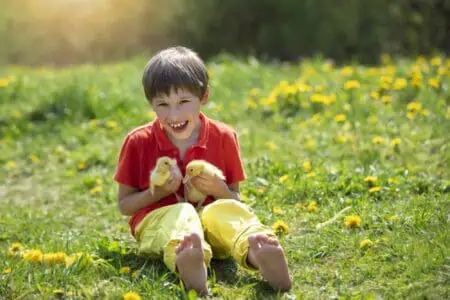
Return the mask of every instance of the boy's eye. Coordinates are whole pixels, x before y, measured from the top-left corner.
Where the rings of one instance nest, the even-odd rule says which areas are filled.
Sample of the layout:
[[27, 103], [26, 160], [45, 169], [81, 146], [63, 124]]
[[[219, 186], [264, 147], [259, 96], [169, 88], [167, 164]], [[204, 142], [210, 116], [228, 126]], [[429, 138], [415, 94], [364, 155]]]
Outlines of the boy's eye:
[[163, 107], [167, 106], [169, 104], [165, 103], [161, 103], [159, 104], [158, 105], [158, 106]]
[[181, 104], [187, 103], [191, 101], [188, 100], [181, 100]]

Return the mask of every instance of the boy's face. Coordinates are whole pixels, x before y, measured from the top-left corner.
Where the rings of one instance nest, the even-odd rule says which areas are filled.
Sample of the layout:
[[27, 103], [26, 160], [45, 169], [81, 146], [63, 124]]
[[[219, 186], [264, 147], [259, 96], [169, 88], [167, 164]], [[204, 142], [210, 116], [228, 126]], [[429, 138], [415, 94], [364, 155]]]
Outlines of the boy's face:
[[172, 139], [179, 140], [185, 140], [189, 138], [195, 130], [198, 124], [201, 105], [206, 104], [208, 97], [208, 89], [202, 99], [200, 99], [189, 91], [185, 89], [172, 89], [169, 95], [161, 94], [152, 99], [152, 106], [165, 131]]

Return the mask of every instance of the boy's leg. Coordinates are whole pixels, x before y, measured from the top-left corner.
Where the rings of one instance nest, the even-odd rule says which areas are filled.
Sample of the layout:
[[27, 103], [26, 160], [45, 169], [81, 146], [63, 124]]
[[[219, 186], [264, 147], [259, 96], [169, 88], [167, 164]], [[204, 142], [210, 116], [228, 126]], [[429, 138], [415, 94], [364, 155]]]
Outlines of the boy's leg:
[[219, 256], [225, 257], [231, 254], [240, 265], [249, 270], [259, 270], [261, 274], [275, 290], [288, 290], [291, 285], [286, 259], [283, 250], [276, 240], [276, 236], [270, 228], [261, 224], [255, 214], [244, 204], [235, 200], [229, 199], [224, 200], [218, 200], [206, 206], [201, 213], [201, 218], [204, 228], [206, 234], [205, 238], [211, 246], [213, 251], [214, 257]]
[[[164, 262], [169, 269], [175, 273], [178, 271], [181, 278], [187, 288], [193, 288], [202, 293], [203, 286], [206, 287], [206, 268], [209, 264], [212, 256], [212, 252], [210, 246], [205, 242], [203, 230], [201, 222], [197, 212], [191, 204], [187, 203], [179, 203], [172, 205], [163, 207], [153, 211], [140, 222], [136, 229], [136, 238], [139, 244], [139, 252], [150, 256], [159, 257], [163, 257]], [[183, 263], [189, 260], [189, 264]]]

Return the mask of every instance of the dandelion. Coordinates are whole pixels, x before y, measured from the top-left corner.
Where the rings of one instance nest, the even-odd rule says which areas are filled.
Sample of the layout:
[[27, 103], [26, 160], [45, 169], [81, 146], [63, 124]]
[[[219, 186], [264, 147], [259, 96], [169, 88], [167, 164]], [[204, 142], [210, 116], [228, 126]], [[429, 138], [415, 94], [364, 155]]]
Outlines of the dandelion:
[[22, 244], [17, 242], [14, 243], [13, 242], [9, 249], [10, 251], [14, 251], [14, 252], [23, 250], [24, 248]]
[[118, 126], [117, 122], [113, 120], [110, 120], [106, 122], [106, 127], [110, 129], [114, 129], [118, 127]]
[[360, 248], [363, 249], [367, 249], [373, 246], [375, 244], [369, 239], [364, 239], [360, 241]]
[[344, 224], [346, 228], [356, 228], [360, 227], [361, 220], [360, 216], [356, 215], [349, 215], [351, 216], [347, 216], [344, 221]]
[[355, 80], [351, 80], [347, 81], [344, 85], [344, 89], [347, 90], [353, 90], [358, 89], [360, 88], [360, 84], [359, 81]]
[[280, 220], [277, 220], [272, 226], [273, 230], [278, 234], [285, 234], [289, 233], [289, 229], [288, 225], [284, 222]]
[[381, 98], [382, 103], [384, 104], [388, 104], [392, 102], [392, 96], [388, 95], [383, 95]]
[[276, 142], [270, 141], [265, 144], [268, 149], [272, 151], [276, 150], [279, 147], [274, 143]]
[[89, 193], [92, 195], [94, 195], [101, 194], [103, 191], [103, 187], [99, 185], [96, 185], [96, 186], [91, 189], [90, 189]]
[[273, 209], [273, 213], [276, 214], [282, 214], [283, 212], [281, 208], [279, 207], [274, 207]]
[[367, 123], [374, 124], [378, 122], [378, 117], [375, 115], [370, 116], [367, 120], [369, 122]]
[[141, 300], [141, 298], [138, 293], [132, 292], [130, 291], [123, 295], [123, 300]]
[[135, 270], [134, 272], [132, 272], [131, 276], [133, 279], [137, 279], [136, 278], [138, 274], [137, 270], [136, 272]]
[[407, 106], [407, 110], [410, 112], [417, 112], [423, 109], [421, 108], [423, 107], [421, 103], [415, 102], [409, 102]]
[[416, 114], [415, 112], [407, 112], [407, 118], [411, 120], [413, 120], [415, 118]]
[[66, 259], [66, 254], [63, 252], [58, 252], [54, 253], [47, 253], [43, 255], [43, 262], [49, 264], [60, 264], [65, 263]]
[[378, 177], [376, 176], [368, 176], [364, 178], [364, 182], [367, 183], [371, 184], [375, 183], [378, 179]]
[[377, 136], [373, 138], [372, 141], [373, 144], [384, 144], [384, 138], [380, 136]]
[[351, 66], [345, 66], [345, 67], [341, 69], [341, 74], [345, 76], [351, 76], [353, 74], [354, 70]]
[[316, 172], [310, 172], [306, 174], [306, 176], [307, 178], [314, 177], [316, 176]]
[[400, 90], [404, 89], [407, 85], [407, 80], [404, 78], [398, 78], [394, 81], [393, 88], [395, 90]]
[[430, 61], [431, 65], [436, 66], [440, 66], [442, 62], [442, 61], [441, 57], [437, 56], [433, 57]]
[[289, 175], [285, 174], [287, 175], [284, 175], [279, 178], [279, 182], [282, 184], [283, 183], [288, 179]]
[[309, 212], [313, 212], [313, 213], [317, 212], [318, 208], [317, 206], [317, 202], [315, 201], [311, 201], [308, 206], [307, 208]]
[[373, 100], [377, 100], [381, 97], [380, 96], [379, 92], [375, 91], [372, 91], [370, 94], [370, 98]]
[[308, 139], [306, 143], [306, 148], [310, 149], [314, 149], [316, 147], [317, 143], [316, 141], [312, 139]]
[[400, 182], [400, 178], [398, 177], [391, 177], [393, 178], [388, 178], [388, 183], [393, 184], [399, 184]]
[[41, 250], [37, 249], [32, 249], [28, 250], [25, 250], [23, 254], [23, 258], [26, 262], [27, 261], [35, 263], [41, 263], [43, 259], [43, 254]]
[[389, 90], [391, 86], [393, 80], [392, 77], [386, 76], [382, 76], [380, 79], [380, 88], [384, 90]]
[[119, 274], [129, 274], [131, 272], [131, 268], [127, 266], [123, 267], [121, 267], [119, 271]]
[[381, 187], [376, 186], [378, 187], [373, 187], [369, 189], [369, 193], [375, 193], [380, 191], [381, 189]]
[[3, 274], [8, 274], [12, 272], [12, 269], [10, 268], [6, 268], [3, 270]]
[[307, 173], [311, 171], [312, 167], [311, 163], [309, 161], [305, 161], [304, 163], [303, 161], [303, 167], [305, 171], [306, 173], [307, 171]]
[[17, 166], [16, 162], [14, 161], [8, 161], [6, 164], [6, 169], [9, 170], [15, 169]]
[[342, 114], [339, 114], [335, 116], [334, 119], [336, 122], [341, 123], [339, 122], [344, 122], [346, 119], [346, 115]]
[[78, 166], [78, 170], [82, 170], [87, 168], [87, 163], [83, 161], [79, 163]]
[[30, 160], [34, 163], [39, 163], [40, 161], [39, 157], [35, 155], [31, 155], [30, 158]]
[[401, 144], [401, 139], [399, 138], [395, 138], [391, 141], [391, 145], [394, 147], [395, 147]]
[[440, 84], [440, 82], [438, 78], [430, 78], [428, 81], [428, 85], [429, 85], [434, 88], [439, 88]]
[[343, 144], [347, 142], [348, 140], [346, 136], [340, 135], [338, 135], [334, 137], [334, 141], [339, 144]]

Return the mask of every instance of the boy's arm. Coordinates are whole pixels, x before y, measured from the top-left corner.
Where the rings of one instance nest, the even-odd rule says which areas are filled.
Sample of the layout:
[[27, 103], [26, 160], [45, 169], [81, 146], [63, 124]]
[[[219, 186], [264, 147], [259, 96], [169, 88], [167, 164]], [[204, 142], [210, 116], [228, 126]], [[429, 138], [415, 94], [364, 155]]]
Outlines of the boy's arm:
[[147, 189], [143, 191], [139, 191], [138, 189], [122, 184], [119, 184], [118, 199], [118, 204], [120, 212], [124, 215], [131, 216], [140, 209], [161, 200], [164, 196], [159, 189], [155, 189], [155, 192], [152, 196], [150, 189]]
[[233, 183], [227, 186], [229, 190], [225, 190], [222, 194], [215, 195], [215, 198], [218, 199], [236, 199], [234, 200], [240, 201], [240, 196], [239, 183]]

